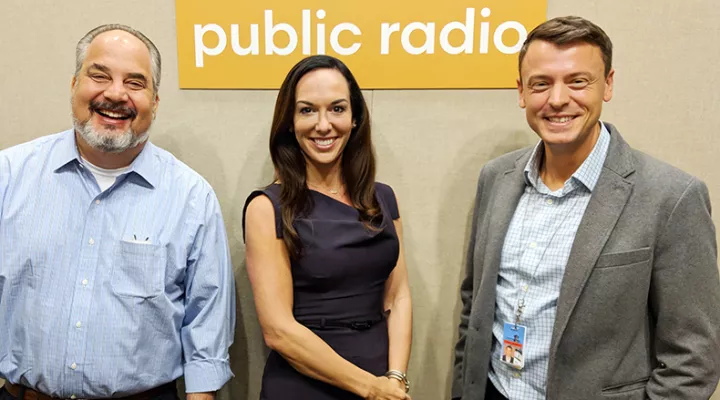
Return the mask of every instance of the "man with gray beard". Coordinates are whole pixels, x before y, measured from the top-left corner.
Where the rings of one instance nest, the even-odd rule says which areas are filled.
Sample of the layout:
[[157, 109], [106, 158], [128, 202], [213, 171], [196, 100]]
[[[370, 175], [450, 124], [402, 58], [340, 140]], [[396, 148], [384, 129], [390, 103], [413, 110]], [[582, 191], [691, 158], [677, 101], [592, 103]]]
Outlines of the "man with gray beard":
[[172, 155], [148, 142], [149, 131], [159, 104], [161, 61], [157, 47], [141, 33], [124, 25], [103, 25], [89, 32], [77, 45], [71, 100], [73, 129], [0, 151], [0, 378], [8, 380], [0, 392], [0, 400], [107, 398], [169, 400], [178, 398], [174, 381], [184, 375], [188, 400], [207, 400], [231, 378], [227, 350], [232, 342], [235, 319], [234, 282], [225, 229], [216, 195], [204, 179]]

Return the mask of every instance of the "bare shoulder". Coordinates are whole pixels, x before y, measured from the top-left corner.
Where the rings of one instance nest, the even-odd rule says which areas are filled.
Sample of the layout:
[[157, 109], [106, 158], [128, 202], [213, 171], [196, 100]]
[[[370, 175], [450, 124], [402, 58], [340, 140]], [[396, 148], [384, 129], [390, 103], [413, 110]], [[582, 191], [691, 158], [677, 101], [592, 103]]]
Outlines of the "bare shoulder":
[[258, 224], [263, 224], [271, 223], [271, 227], [275, 218], [273, 205], [270, 199], [265, 195], [258, 195], [251, 200], [248, 205], [246, 211], [246, 225], [250, 228]]

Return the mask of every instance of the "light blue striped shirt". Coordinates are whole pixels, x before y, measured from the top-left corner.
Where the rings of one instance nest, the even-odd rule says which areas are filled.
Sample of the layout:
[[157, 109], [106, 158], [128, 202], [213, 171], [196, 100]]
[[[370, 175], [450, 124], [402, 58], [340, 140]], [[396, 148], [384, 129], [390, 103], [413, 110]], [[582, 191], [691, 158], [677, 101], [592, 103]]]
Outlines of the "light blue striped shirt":
[[234, 280], [224, 225], [216, 195], [205, 180], [166, 151], [148, 143], [127, 172], [119, 176], [115, 184], [101, 193], [94, 177], [81, 163], [72, 129], [0, 151], [0, 377], [59, 398], [119, 397], [159, 386], [184, 375], [188, 392], [216, 391], [232, 376], [228, 360], [228, 347], [232, 344], [235, 318]]
[[[510, 400], [545, 400], [547, 371], [552, 334], [560, 289], [566, 266], [576, 233], [595, 186], [602, 170], [611, 136], [603, 124], [599, 138], [590, 154], [561, 189], [552, 191], [545, 185], [539, 175], [539, 162], [542, 156], [543, 142], [537, 144], [525, 168], [526, 187], [516, 209], [504, 241], [498, 278], [495, 317], [493, 327], [493, 347], [489, 378], [495, 387]], [[527, 328], [523, 354], [525, 358], [524, 368], [519, 371], [501, 362], [504, 322], [514, 323], [518, 302], [524, 298], [525, 310], [519, 323]]]

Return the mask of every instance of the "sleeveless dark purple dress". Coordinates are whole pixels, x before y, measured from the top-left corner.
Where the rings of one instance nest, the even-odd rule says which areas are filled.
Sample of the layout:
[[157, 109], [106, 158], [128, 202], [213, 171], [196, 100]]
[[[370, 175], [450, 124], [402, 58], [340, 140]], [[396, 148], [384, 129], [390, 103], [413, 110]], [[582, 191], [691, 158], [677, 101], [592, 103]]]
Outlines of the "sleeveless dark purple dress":
[[[387, 185], [375, 183], [376, 197], [384, 214], [378, 230], [369, 230], [358, 219], [360, 214], [354, 208], [316, 191], [311, 191], [313, 207], [307, 218], [297, 218], [294, 224], [303, 245], [303, 257], [291, 263], [294, 294], [294, 315], [297, 321], [308, 327], [341, 356], [361, 368], [375, 375], [383, 375], [388, 369], [388, 338], [387, 325], [383, 315], [383, 294], [385, 282], [397, 263], [400, 244], [392, 221], [399, 218], [398, 206], [392, 189]], [[272, 351], [265, 364], [260, 400], [357, 400], [361, 397], [298, 373], [279, 353]], [[280, 185], [274, 184], [266, 189], [253, 192], [246, 201], [245, 208], [254, 197], [264, 195], [270, 199], [275, 209], [276, 235], [282, 238], [282, 224], [280, 210]]]

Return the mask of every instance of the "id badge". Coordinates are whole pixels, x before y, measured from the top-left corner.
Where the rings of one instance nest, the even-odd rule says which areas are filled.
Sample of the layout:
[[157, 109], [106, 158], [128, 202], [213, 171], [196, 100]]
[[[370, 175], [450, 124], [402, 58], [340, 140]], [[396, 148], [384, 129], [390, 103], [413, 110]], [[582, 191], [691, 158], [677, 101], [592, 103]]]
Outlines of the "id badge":
[[506, 322], [504, 323], [503, 340], [503, 346], [500, 358], [502, 362], [516, 369], [522, 369], [524, 366], [524, 357], [525, 349], [524, 345], [526, 336], [526, 327], [521, 325]]

